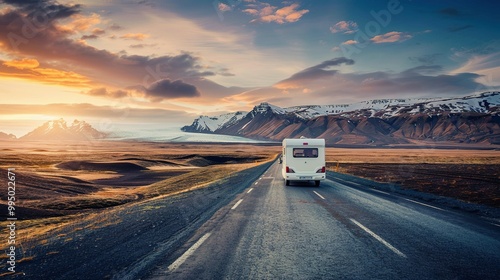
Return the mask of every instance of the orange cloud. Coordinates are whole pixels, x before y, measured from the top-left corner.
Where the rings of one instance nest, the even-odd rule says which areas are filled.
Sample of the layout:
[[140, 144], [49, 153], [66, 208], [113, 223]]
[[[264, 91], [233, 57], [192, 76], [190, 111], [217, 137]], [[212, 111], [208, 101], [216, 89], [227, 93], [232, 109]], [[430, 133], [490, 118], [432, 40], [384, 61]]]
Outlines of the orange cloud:
[[242, 11], [246, 13], [254, 16], [258, 16], [258, 18], [251, 21], [254, 22], [258, 21], [267, 23], [274, 22], [281, 24], [293, 22], [297, 22], [303, 15], [309, 12], [309, 10], [297, 10], [300, 4], [292, 4], [276, 10], [276, 7], [270, 5], [266, 3], [260, 3], [266, 5], [259, 10], [255, 9], [246, 9]]
[[330, 31], [333, 33], [338, 33], [340, 32], [346, 34], [350, 34], [354, 33], [358, 30], [358, 26], [356, 22], [350, 21], [341, 21], [337, 23], [334, 26], [330, 27]]
[[73, 31], [71, 32], [77, 31], [81, 32], [86, 31], [93, 27], [93, 26], [98, 24], [101, 23], [100, 15], [94, 13], [89, 16], [85, 16], [80, 14], [75, 14], [70, 17], [71, 21], [69, 23], [58, 26], [62, 29], [66, 31]]
[[35, 59], [31, 59], [23, 58], [25, 59], [17, 60], [7, 61], [2, 64], [9, 67], [13, 67], [19, 69], [33, 69], [38, 67], [39, 66], [39, 62]]
[[136, 40], [141, 41], [149, 37], [151, 35], [140, 33], [128, 33], [123, 35], [119, 38], [130, 40]]
[[401, 42], [409, 39], [413, 37], [411, 35], [407, 33], [401, 32], [392, 31], [382, 35], [378, 35], [370, 39], [373, 43], [386, 43]]
[[91, 81], [85, 76], [69, 71], [65, 71], [49, 68], [39, 68], [39, 62], [35, 59], [23, 59], [21, 60], [15, 60], [3, 62], [0, 68], [0, 75], [6, 77], [20, 78], [24, 79], [37, 81], [50, 84], [61, 85], [75, 87], [88, 87]]
[[354, 40], [348, 40], [342, 43], [344, 45], [353, 45], [358, 44], [358, 42]]

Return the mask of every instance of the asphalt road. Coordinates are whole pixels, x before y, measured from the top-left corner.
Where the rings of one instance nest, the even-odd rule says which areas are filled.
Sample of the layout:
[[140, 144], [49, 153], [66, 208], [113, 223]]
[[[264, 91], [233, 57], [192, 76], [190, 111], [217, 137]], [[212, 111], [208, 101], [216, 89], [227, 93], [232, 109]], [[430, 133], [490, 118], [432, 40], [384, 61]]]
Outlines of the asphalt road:
[[499, 279], [500, 271], [500, 227], [476, 216], [423, 203], [394, 194], [366, 188], [354, 182], [331, 179], [324, 181], [318, 189], [312, 184], [285, 186], [280, 174], [280, 165], [275, 163], [254, 183], [240, 194], [229, 204], [222, 208], [196, 232], [192, 238], [143, 277], [149, 279], [467, 279]]
[[369, 188], [353, 177], [346, 181], [329, 172], [327, 180], [317, 187], [312, 184], [285, 186], [280, 174], [281, 165], [276, 162], [249, 169], [204, 188], [187, 193], [114, 208], [46, 237], [42, 244], [22, 253], [30, 259], [16, 265], [17, 274], [10, 277], [20, 279], [271, 279], [497, 279], [500, 274], [500, 226], [473, 214], [456, 211], [436, 205], [430, 205], [393, 193], [383, 192]]

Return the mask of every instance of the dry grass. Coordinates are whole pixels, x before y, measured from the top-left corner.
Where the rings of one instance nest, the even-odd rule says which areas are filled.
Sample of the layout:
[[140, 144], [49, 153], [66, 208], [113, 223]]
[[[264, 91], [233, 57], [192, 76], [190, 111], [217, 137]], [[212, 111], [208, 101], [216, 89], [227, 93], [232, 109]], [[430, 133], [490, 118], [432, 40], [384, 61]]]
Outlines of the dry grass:
[[[103, 142], [89, 146], [68, 145], [64, 147], [41, 143], [42, 148], [33, 149], [21, 143], [9, 143], [13, 146], [1, 151], [3, 160], [0, 164], [0, 169], [16, 168], [19, 206], [29, 207], [26, 211], [51, 209], [64, 216], [46, 217], [18, 220], [16, 247], [21, 248], [23, 257], [28, 259], [33, 257], [32, 248], [49, 245], [54, 240], [70, 240], [73, 233], [104, 227], [121, 222], [115, 212], [120, 210], [120, 205], [127, 208], [127, 204], [166, 195], [171, 195], [203, 187], [217, 180], [221, 180], [239, 171], [273, 159], [279, 151], [279, 147], [263, 147], [251, 145], [196, 145], [174, 144], [140, 143]], [[144, 166], [147, 170], [129, 174], [103, 170], [96, 171], [88, 170], [65, 170], [57, 168], [58, 164], [77, 160], [87, 162], [126, 162]], [[129, 179], [120, 181], [123, 176], [130, 176], [131, 180], [137, 180], [137, 185], [121, 186], [122, 181], [129, 183]], [[153, 183], [135, 178], [134, 176], [152, 178]], [[6, 241], [7, 234], [2, 230], [0, 238]], [[7, 246], [5, 242], [0, 245], [0, 250], [5, 250]], [[8, 222], [0, 222], [0, 227], [5, 227]], [[26, 194], [37, 194], [39, 197], [30, 197]], [[80, 184], [80, 179], [85, 179], [85, 183]], [[70, 214], [76, 212], [80, 214]]]
[[418, 149], [343, 149], [328, 148], [327, 153], [327, 169], [341, 173], [345, 173], [366, 178], [380, 182], [385, 182], [397, 184], [405, 188], [459, 199], [464, 201], [482, 204], [500, 208], [500, 151], [494, 150], [452, 150]]
[[500, 164], [500, 151], [496, 150], [453, 150], [423, 149], [399, 149], [395, 148], [391, 149], [355, 149], [333, 148], [327, 148], [327, 153], [326, 161], [334, 163], [380, 163], [415, 164], [428, 163], [451, 164]]

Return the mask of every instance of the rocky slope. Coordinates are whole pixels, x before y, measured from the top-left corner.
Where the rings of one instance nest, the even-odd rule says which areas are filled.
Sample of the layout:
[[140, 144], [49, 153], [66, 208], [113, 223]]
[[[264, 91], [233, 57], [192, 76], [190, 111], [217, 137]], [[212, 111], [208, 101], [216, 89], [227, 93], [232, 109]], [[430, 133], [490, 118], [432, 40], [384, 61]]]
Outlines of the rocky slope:
[[280, 141], [285, 138], [303, 136], [325, 138], [329, 144], [400, 144], [409, 143], [415, 140], [446, 141], [464, 143], [500, 144], [500, 92], [487, 92], [485, 93], [456, 98], [416, 99], [392, 99], [374, 100], [349, 104], [333, 105], [299, 106], [287, 108], [282, 108], [266, 103], [255, 106], [253, 110], [247, 113], [239, 112], [213, 117], [202, 116], [194, 121], [190, 126], [186, 126], [181, 129], [187, 132], [204, 132], [240, 136], [256, 139]]

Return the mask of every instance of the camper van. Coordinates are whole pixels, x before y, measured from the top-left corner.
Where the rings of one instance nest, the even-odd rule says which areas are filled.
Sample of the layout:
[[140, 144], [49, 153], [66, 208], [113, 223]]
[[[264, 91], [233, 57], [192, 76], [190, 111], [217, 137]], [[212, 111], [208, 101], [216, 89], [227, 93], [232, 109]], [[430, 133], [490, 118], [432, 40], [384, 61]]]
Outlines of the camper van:
[[325, 180], [326, 176], [325, 159], [325, 139], [317, 139], [301, 138], [299, 139], [284, 139], [282, 143], [282, 174], [286, 185], [289, 185], [291, 181], [314, 181], [316, 186], [320, 186], [320, 181]]

